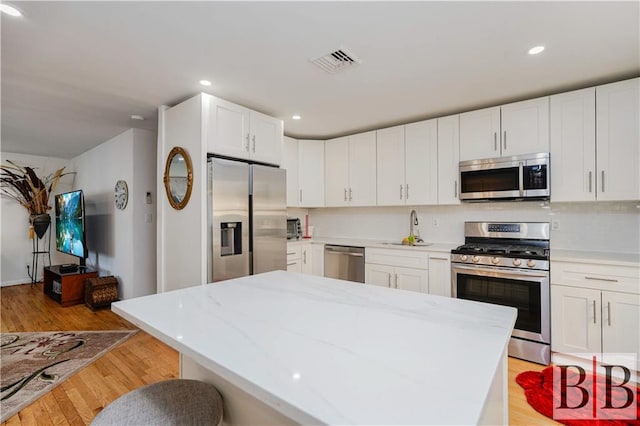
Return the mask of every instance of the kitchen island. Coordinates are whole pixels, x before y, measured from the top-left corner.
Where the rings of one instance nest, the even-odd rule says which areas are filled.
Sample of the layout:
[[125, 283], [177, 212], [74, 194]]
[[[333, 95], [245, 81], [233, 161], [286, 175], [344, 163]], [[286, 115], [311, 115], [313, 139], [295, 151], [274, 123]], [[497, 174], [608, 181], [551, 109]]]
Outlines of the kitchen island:
[[277, 271], [118, 302], [112, 305], [112, 310], [180, 352], [182, 377], [204, 380], [219, 388], [225, 403], [225, 424], [492, 424], [507, 423], [507, 344], [515, 322], [516, 309], [360, 284], [320, 277]]

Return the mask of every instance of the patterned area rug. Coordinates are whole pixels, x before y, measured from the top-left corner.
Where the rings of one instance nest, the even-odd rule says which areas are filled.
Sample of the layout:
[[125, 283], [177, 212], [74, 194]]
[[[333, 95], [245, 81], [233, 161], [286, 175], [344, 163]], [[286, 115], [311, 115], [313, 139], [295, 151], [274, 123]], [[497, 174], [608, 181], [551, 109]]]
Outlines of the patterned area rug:
[[70, 376], [134, 334], [136, 331], [124, 330], [120, 331], [89, 331], [1, 333], [0, 384], [0, 423], [5, 421], [65, 380]]

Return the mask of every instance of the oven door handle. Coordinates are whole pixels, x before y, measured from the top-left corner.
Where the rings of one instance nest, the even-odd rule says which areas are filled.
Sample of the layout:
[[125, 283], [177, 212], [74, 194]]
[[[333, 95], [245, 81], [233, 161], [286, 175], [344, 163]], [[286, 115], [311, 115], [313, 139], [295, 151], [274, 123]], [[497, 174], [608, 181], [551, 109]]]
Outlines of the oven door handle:
[[475, 275], [495, 276], [501, 278], [515, 277], [516, 278], [528, 277], [537, 278], [548, 278], [548, 271], [539, 271], [523, 270], [512, 268], [507, 269], [503, 268], [496, 268], [477, 266], [456, 265], [451, 267], [453, 271], [459, 270], [475, 272]]

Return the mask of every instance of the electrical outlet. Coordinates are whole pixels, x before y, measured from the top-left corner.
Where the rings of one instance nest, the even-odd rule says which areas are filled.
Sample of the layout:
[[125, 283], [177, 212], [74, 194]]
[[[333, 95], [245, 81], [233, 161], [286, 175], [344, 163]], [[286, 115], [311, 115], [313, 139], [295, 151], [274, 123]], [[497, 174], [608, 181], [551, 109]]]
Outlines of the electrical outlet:
[[437, 218], [433, 218], [432, 221], [432, 226], [433, 228], [437, 228], [439, 226], [439, 222]]
[[560, 224], [558, 220], [553, 220], [552, 223], [552, 230], [560, 230]]

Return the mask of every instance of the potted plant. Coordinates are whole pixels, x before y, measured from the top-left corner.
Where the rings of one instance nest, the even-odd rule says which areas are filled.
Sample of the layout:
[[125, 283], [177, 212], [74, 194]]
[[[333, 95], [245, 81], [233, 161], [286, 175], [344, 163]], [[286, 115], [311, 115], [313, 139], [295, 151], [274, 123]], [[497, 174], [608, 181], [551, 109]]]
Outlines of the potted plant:
[[0, 165], [0, 192], [3, 196], [15, 200], [29, 211], [30, 229], [30, 238], [33, 238], [33, 232], [41, 239], [51, 223], [51, 218], [48, 212], [51, 208], [49, 201], [50, 194], [54, 190], [61, 177], [71, 173], [64, 173], [64, 167], [45, 177], [41, 178], [36, 175], [33, 168], [26, 166], [21, 166], [7, 159], [8, 165]]

